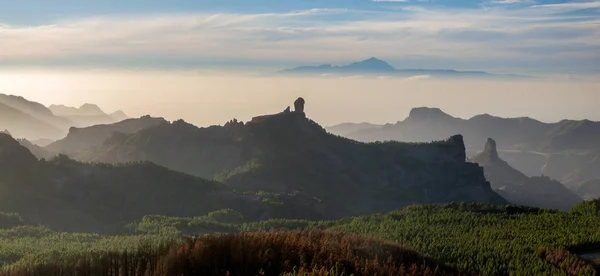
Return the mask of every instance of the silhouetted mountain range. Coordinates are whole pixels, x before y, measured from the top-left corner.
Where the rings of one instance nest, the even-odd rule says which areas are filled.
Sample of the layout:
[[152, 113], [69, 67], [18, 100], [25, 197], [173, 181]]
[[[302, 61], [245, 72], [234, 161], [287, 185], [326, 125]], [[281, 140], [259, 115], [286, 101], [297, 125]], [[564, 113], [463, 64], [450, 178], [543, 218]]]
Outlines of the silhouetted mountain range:
[[35, 117], [16, 108], [0, 102], [0, 129], [6, 129], [13, 135], [20, 137], [37, 138], [42, 137], [59, 138], [67, 134], [59, 128], [54, 126], [53, 125]]
[[117, 111], [111, 114], [105, 113], [101, 108], [94, 104], [87, 103], [78, 108], [61, 105], [52, 105], [48, 107], [55, 115], [67, 118], [75, 125], [72, 126], [82, 127], [101, 124], [108, 124], [121, 121], [126, 119], [129, 117], [122, 111]]
[[[580, 121], [564, 120], [557, 123], [544, 123], [528, 117], [516, 118], [503, 118], [485, 114], [475, 116], [467, 120], [451, 116], [437, 108], [419, 107], [421, 108], [413, 108], [407, 118], [394, 124], [380, 125], [355, 125], [358, 130], [345, 136], [362, 141], [380, 141], [391, 140], [413, 142], [431, 141], [459, 133], [465, 135], [465, 142], [468, 149], [478, 148], [478, 141], [484, 140], [488, 137], [496, 137], [508, 149], [525, 149], [549, 151], [578, 150], [600, 149], [600, 122], [594, 122], [587, 120]], [[339, 126], [334, 126], [329, 128], [336, 135], [335, 129]], [[351, 125], [347, 123], [343, 125], [347, 128]]]
[[[163, 123], [142, 129], [134, 133], [115, 133], [99, 147], [95, 146], [70, 153], [72, 157], [82, 161], [117, 163], [135, 161], [150, 161], [166, 167], [205, 178], [217, 180], [241, 191], [265, 191], [275, 193], [301, 193], [318, 198], [321, 203], [317, 207], [323, 217], [331, 218], [396, 209], [415, 202], [430, 203], [462, 201], [506, 202], [493, 192], [478, 165], [466, 162], [465, 150], [461, 135], [438, 142], [425, 144], [411, 144], [394, 142], [366, 144], [328, 134], [322, 127], [305, 117], [304, 112], [286, 112], [278, 114], [255, 117], [252, 121], [244, 123], [233, 120], [222, 126], [199, 128], [181, 120], [170, 123]], [[92, 128], [77, 130], [82, 137], [94, 136]], [[60, 151], [66, 151], [71, 148], [69, 140], [55, 142], [62, 145]]]
[[522, 205], [534, 206], [549, 209], [557, 209], [565, 211], [569, 210], [577, 204], [584, 200], [559, 182], [544, 176], [538, 177], [529, 177], [517, 170], [513, 168], [505, 161], [500, 158], [497, 151], [496, 143], [493, 139], [489, 138], [486, 143], [484, 151], [471, 159], [473, 161], [484, 167], [486, 179], [490, 182], [493, 189], [512, 203]]
[[[471, 156], [477, 154], [480, 148], [479, 143], [490, 137], [494, 137], [502, 147], [498, 149], [500, 156], [514, 167], [530, 176], [536, 176], [545, 175], [558, 180], [575, 192], [582, 183], [595, 179], [600, 179], [600, 122], [565, 120], [555, 123], [544, 123], [528, 117], [516, 118], [506, 118], [496, 117], [488, 114], [478, 115], [468, 119], [454, 117], [437, 108], [431, 108], [422, 107], [412, 109], [407, 118], [394, 124], [379, 125], [363, 124], [344, 124], [328, 128], [332, 133], [365, 142], [382, 141], [393, 141], [420, 142], [431, 141], [459, 133], [464, 136], [467, 154]], [[355, 132], [347, 133], [342, 131], [353, 128]]]
[[169, 124], [164, 118], [155, 118], [148, 116], [144, 116], [137, 119], [127, 119], [114, 124], [98, 125], [85, 128], [78, 128], [74, 127], [70, 128], [68, 136], [45, 147], [45, 149], [51, 152], [60, 152], [69, 155], [74, 155], [81, 151], [101, 146], [105, 143], [107, 139], [113, 136], [117, 138], [119, 134], [129, 134], [134, 133], [143, 129], [162, 124]]
[[335, 66], [330, 64], [326, 64], [315, 66], [302, 66], [290, 69], [284, 69], [278, 73], [282, 74], [309, 75], [347, 74], [374, 75], [401, 75], [406, 76], [427, 75], [439, 77], [443, 77], [498, 78], [532, 78], [528, 76], [509, 74], [493, 74], [481, 71], [461, 71], [450, 69], [396, 69], [388, 63], [375, 57], [341, 66]]
[[80, 109], [70, 107], [53, 105], [48, 108], [39, 103], [31, 101], [19, 96], [0, 94], [0, 129], [8, 129], [15, 137], [24, 138], [33, 141], [39, 141], [45, 144], [49, 144], [48, 140], [54, 140], [62, 138], [66, 135], [70, 127], [84, 127], [99, 124], [113, 123], [126, 119], [127, 115], [122, 110], [109, 115], [103, 112], [98, 106], [91, 104], [85, 104]]
[[118, 231], [125, 224], [149, 214], [176, 216], [195, 216], [217, 210], [228, 208], [239, 210], [250, 219], [271, 218], [320, 218], [312, 208], [299, 201], [300, 197], [291, 195], [280, 197], [287, 205], [273, 204], [265, 201], [264, 196], [235, 194], [231, 188], [215, 181], [206, 180], [175, 171], [147, 162], [139, 162], [122, 165], [96, 164], [85, 164], [70, 159], [64, 155], [58, 156], [47, 161], [39, 160], [26, 148], [21, 145], [8, 134], [0, 133], [0, 210], [7, 212], [18, 212], [31, 222], [42, 224], [58, 230], [96, 232], [107, 232]]

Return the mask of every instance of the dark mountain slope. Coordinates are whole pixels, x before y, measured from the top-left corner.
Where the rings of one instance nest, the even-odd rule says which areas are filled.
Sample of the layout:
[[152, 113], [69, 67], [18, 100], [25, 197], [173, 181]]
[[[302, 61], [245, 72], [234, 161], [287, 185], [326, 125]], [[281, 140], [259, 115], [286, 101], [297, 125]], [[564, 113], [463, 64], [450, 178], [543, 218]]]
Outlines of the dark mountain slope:
[[462, 136], [454, 136], [447, 140], [430, 144], [382, 143], [365, 144], [329, 134], [316, 123], [306, 118], [303, 112], [285, 112], [280, 114], [257, 117], [247, 123], [232, 121], [223, 126], [199, 128], [181, 121], [156, 126], [122, 137], [113, 137], [106, 142], [103, 147], [77, 155], [77, 158], [88, 161], [119, 162], [146, 160], [180, 171], [208, 178], [215, 178], [233, 187], [243, 190], [262, 190], [287, 193], [300, 192], [319, 198], [323, 203], [323, 214], [328, 217], [336, 217], [394, 209], [416, 202], [479, 201], [496, 202], [505, 202], [489, 188], [480, 166], [465, 162], [465, 151]]
[[471, 159], [484, 167], [486, 179], [491, 182], [492, 187], [501, 195], [511, 202], [517, 204], [564, 210], [568, 210], [583, 200], [577, 195], [559, 182], [546, 177], [528, 177], [519, 171], [513, 168], [506, 162], [499, 157], [497, 152], [496, 143], [493, 139], [489, 138], [485, 146], [485, 151]]
[[135, 119], [129, 119], [113, 124], [99, 125], [83, 128], [77, 128], [73, 127], [69, 129], [69, 133], [66, 138], [55, 142], [45, 147], [47, 151], [63, 153], [69, 155], [76, 155], [78, 152], [100, 146], [110, 137], [115, 133], [127, 134], [134, 133], [145, 128], [168, 123], [167, 121], [162, 118], [155, 118], [147, 116]]
[[31, 222], [43, 224], [58, 230], [96, 232], [114, 231], [125, 224], [151, 214], [174, 216], [200, 216], [212, 211], [227, 208], [239, 210], [249, 219], [270, 218], [281, 217], [285, 218], [298, 217], [319, 219], [316, 212], [306, 205], [293, 204], [275, 205], [263, 202], [261, 197], [238, 195], [221, 183], [206, 180], [170, 170], [148, 162], [141, 162], [123, 165], [95, 164], [85, 164], [70, 159], [63, 155], [48, 161], [38, 161], [28, 150], [7, 134], [0, 134], [0, 211], [20, 213]]

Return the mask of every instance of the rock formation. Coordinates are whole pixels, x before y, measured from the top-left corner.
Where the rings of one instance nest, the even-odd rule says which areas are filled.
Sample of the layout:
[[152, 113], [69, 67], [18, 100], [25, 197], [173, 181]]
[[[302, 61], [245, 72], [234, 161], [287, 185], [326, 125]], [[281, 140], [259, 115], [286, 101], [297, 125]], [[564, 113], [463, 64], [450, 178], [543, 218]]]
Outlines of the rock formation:
[[294, 103], [295, 110], [293, 111], [300, 113], [304, 113], [304, 109], [305, 101], [302, 97], [299, 97]]
[[512, 203], [516, 204], [529, 205], [543, 208], [547, 208], [567, 210], [583, 200], [577, 195], [568, 189], [561, 183], [547, 177], [529, 177], [512, 167], [505, 161], [501, 159], [498, 154], [495, 140], [488, 138], [483, 152], [473, 158], [473, 161], [484, 167], [485, 175], [486, 179], [490, 182], [493, 189]]

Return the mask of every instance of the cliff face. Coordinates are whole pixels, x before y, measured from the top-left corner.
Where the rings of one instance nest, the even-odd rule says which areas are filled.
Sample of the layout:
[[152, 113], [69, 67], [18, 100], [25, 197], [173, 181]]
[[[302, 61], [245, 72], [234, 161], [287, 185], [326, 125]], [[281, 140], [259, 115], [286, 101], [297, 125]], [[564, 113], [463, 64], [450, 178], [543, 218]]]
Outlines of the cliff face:
[[465, 148], [462, 136], [453, 136], [444, 141], [418, 144], [390, 142], [386, 143], [362, 143], [328, 134], [321, 126], [307, 118], [303, 112], [291, 112], [287, 110], [279, 114], [256, 117], [246, 124], [232, 121], [223, 126], [199, 128], [181, 121], [149, 128], [111, 141], [87, 156], [87, 160], [113, 162], [148, 160], [176, 170], [207, 178], [214, 178], [238, 190], [256, 191], [261, 190], [282, 193], [300, 192], [319, 199], [323, 203], [319, 206], [324, 217], [333, 218], [344, 216], [391, 210], [412, 203], [437, 203], [453, 201], [480, 201], [502, 203], [506, 201], [492, 191], [479, 166], [465, 161]]

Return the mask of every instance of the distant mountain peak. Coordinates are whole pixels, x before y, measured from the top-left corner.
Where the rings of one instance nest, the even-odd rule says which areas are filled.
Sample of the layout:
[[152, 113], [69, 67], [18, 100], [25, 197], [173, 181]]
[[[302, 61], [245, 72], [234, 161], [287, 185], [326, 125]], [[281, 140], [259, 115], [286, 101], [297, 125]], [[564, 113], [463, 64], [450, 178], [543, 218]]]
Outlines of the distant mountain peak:
[[430, 120], [449, 119], [453, 119], [454, 117], [444, 112], [440, 109], [439, 108], [421, 107], [416, 107], [418, 108], [414, 108], [410, 111], [408, 119], [417, 120]]
[[396, 69], [388, 63], [380, 59], [373, 57], [370, 58], [359, 62], [357, 62], [353, 63], [347, 66], [345, 66], [349, 69], [367, 70], [372, 71], [396, 71]]
[[129, 117], [126, 113], [121, 110], [119, 110], [114, 112], [108, 115], [110, 116], [110, 117], [118, 121], [120, 121], [128, 119]]
[[383, 75], [388, 76], [394, 75], [407, 77], [410, 76], [422, 76], [420, 75], [443, 77], [464, 77], [487, 78], [532, 78], [528, 76], [509, 74], [493, 74], [482, 71], [460, 71], [453, 69], [397, 69], [385, 61], [376, 57], [371, 57], [361, 61], [355, 62], [345, 65], [337, 65], [325, 64], [314, 66], [300, 66], [289, 69], [284, 69], [278, 72], [285, 74], [304, 74], [315, 75], [323, 77], [348, 74], [361, 76], [368, 75], [373, 75], [379, 77]]
[[85, 103], [79, 109], [79, 111], [87, 114], [94, 115], [104, 115], [106, 114], [99, 106], [95, 104]]

